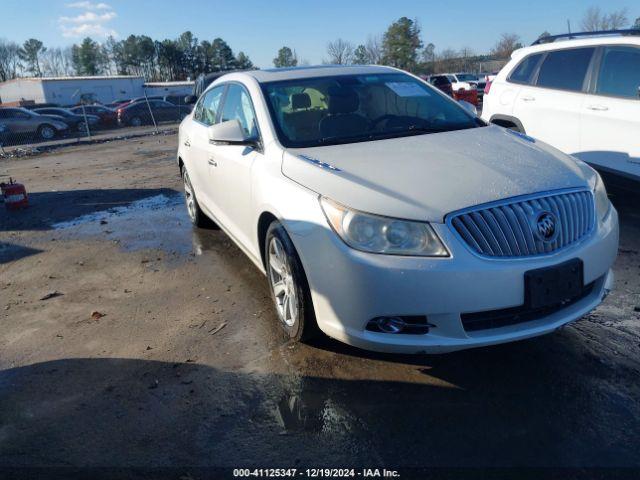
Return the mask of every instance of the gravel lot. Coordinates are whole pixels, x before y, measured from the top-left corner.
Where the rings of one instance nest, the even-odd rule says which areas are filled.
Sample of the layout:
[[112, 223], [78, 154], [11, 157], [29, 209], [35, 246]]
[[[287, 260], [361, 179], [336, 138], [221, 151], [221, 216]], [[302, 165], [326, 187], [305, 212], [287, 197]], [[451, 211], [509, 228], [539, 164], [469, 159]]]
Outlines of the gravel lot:
[[0, 160], [0, 172], [27, 184], [31, 208], [17, 213], [0, 208], [0, 467], [43, 466], [178, 467], [185, 470], [200, 466], [294, 466], [640, 467], [640, 200], [614, 190], [612, 197], [621, 215], [621, 247], [616, 267], [616, 288], [601, 307], [587, 317], [551, 335], [519, 343], [438, 356], [397, 356], [370, 354], [324, 338], [312, 345], [291, 345], [281, 340], [264, 277], [221, 231], [191, 229], [181, 197], [182, 187], [174, 161], [176, 135], [164, 135], [64, 148], [34, 157]]

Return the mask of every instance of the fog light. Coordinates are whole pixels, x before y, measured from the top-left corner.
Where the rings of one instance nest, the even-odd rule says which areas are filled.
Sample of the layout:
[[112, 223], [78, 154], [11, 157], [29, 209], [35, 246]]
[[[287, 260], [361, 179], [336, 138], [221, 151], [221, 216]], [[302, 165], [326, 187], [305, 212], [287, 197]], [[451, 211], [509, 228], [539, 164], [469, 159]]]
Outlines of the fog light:
[[405, 329], [406, 324], [401, 318], [397, 317], [381, 317], [377, 319], [377, 326], [382, 332], [395, 334], [400, 333]]
[[377, 317], [369, 321], [366, 327], [368, 331], [391, 334], [409, 334], [418, 335], [428, 333], [430, 328], [436, 327], [435, 325], [429, 324], [426, 316], [387, 316], [383, 317]]

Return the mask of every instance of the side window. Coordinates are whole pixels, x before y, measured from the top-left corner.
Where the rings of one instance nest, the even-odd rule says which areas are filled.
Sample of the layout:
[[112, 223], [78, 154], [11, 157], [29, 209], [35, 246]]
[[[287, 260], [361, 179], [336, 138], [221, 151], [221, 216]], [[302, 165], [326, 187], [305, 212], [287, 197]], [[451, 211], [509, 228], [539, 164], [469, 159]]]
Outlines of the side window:
[[554, 89], [574, 91], [582, 91], [584, 80], [592, 57], [595, 50], [594, 48], [578, 48], [576, 49], [560, 50], [549, 53], [541, 65], [537, 81], [537, 86]]
[[197, 105], [194, 115], [194, 119], [206, 125], [212, 125], [216, 123], [217, 114], [221, 99], [225, 89], [226, 85], [221, 85], [206, 92], [201, 98]]
[[541, 54], [535, 54], [527, 57], [521, 61], [511, 74], [508, 79], [509, 81], [514, 83], [529, 84], [531, 81], [531, 77], [543, 55]]
[[596, 92], [598, 94], [640, 99], [640, 49], [631, 47], [619, 46], [621, 47], [608, 47], [604, 49], [597, 83]]
[[247, 136], [252, 137], [258, 137], [257, 123], [255, 117], [252, 103], [249, 95], [243, 87], [237, 84], [230, 84], [222, 110], [222, 114], [221, 121], [227, 121], [236, 119], [239, 121]]

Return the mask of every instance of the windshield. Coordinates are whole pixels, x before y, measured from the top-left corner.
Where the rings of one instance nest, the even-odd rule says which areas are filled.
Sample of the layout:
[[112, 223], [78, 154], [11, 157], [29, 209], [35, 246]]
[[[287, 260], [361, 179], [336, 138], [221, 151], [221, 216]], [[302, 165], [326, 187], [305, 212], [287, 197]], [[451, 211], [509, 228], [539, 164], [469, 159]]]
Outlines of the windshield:
[[479, 80], [477, 76], [472, 74], [457, 74], [456, 77], [457, 77], [459, 81], [463, 82], [474, 81], [474, 82]]
[[298, 148], [373, 140], [472, 128], [483, 124], [454, 102], [424, 83], [408, 75], [391, 73], [393, 74], [349, 75], [311, 78], [265, 83], [262, 88], [281, 143], [286, 147]]

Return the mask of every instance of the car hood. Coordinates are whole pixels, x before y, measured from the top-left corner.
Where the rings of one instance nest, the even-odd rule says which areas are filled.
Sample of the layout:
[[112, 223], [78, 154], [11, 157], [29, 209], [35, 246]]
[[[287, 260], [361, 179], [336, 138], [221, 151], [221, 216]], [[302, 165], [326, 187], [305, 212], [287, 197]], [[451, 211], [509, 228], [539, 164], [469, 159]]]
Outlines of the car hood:
[[595, 172], [584, 163], [534, 139], [494, 126], [480, 128], [350, 144], [286, 150], [283, 155], [282, 171], [285, 176], [310, 189], [349, 207], [366, 212], [400, 218], [441, 222], [448, 213], [464, 208], [516, 196], [560, 189], [592, 186], [595, 180]]

